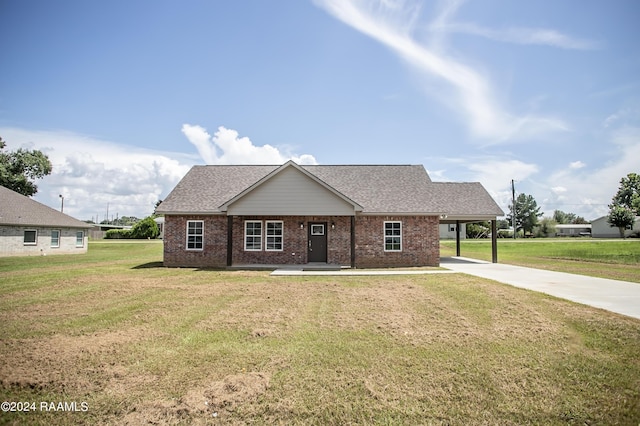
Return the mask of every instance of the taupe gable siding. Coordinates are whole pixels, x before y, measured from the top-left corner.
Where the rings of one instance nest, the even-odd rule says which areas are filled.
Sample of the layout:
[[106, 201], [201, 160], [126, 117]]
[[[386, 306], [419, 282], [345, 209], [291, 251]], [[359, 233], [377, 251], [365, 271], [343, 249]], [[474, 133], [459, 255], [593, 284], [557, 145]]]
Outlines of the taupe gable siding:
[[329, 190], [294, 168], [290, 167], [282, 171], [264, 183], [230, 205], [227, 211], [227, 215], [249, 215], [253, 214], [270, 215], [290, 215], [295, 216], [314, 215], [354, 215], [354, 207], [333, 193]]

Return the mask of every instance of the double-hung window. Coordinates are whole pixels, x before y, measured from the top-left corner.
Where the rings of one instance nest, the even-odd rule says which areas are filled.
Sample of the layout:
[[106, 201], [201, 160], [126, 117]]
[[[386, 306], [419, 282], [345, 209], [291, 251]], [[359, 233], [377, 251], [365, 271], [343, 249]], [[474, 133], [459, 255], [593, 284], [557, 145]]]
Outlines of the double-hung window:
[[262, 221], [245, 221], [245, 242], [244, 247], [245, 251], [258, 251], [262, 250]]
[[24, 230], [23, 239], [24, 246], [25, 245], [37, 245], [37, 230]]
[[266, 240], [265, 251], [283, 251], [283, 221], [266, 221]]
[[384, 251], [402, 251], [402, 226], [401, 222], [397, 221], [384, 221]]
[[76, 247], [84, 247], [84, 231], [77, 231], [76, 234]]
[[56, 248], [60, 247], [60, 230], [52, 230], [51, 233], [51, 246], [52, 248]]
[[187, 221], [187, 239], [186, 246], [187, 250], [203, 250], [204, 226], [204, 221], [198, 220], [200, 221]]

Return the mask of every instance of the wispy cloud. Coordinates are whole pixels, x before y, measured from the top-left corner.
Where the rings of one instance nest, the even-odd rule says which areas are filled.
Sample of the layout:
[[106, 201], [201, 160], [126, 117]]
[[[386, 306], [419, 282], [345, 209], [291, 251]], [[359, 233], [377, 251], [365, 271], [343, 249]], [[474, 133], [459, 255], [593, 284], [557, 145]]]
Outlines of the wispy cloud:
[[540, 45], [566, 49], [587, 50], [600, 49], [601, 43], [595, 41], [573, 37], [553, 29], [537, 28], [512, 27], [498, 30], [480, 26], [472, 23], [459, 23], [440, 23], [437, 25], [433, 25], [429, 28], [435, 32], [454, 33], [458, 33], [481, 36], [496, 41], [527, 45]]
[[[528, 138], [551, 132], [568, 129], [566, 124], [560, 119], [529, 114], [519, 115], [508, 112], [496, 99], [493, 88], [483, 74], [446, 51], [441, 49], [442, 30], [430, 42], [429, 46], [420, 43], [411, 35], [420, 10], [417, 2], [393, 1], [390, 6], [388, 1], [362, 0], [317, 0], [316, 3], [338, 19], [385, 45], [420, 72], [429, 77], [435, 77], [437, 82], [442, 83], [436, 88], [441, 98], [455, 112], [461, 112], [472, 134], [489, 144]], [[446, 2], [434, 20], [436, 27], [445, 28], [461, 3], [460, 1]]]

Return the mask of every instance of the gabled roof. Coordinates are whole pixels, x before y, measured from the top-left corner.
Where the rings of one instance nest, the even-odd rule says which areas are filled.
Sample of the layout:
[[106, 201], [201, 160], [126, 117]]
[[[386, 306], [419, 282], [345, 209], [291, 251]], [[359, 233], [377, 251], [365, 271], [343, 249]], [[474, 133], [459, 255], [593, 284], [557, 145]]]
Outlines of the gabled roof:
[[356, 202], [339, 192], [334, 188], [327, 184], [316, 176], [294, 162], [289, 160], [288, 162], [279, 167], [228, 201], [224, 203], [219, 207], [221, 211], [227, 211], [228, 206], [232, 204], [267, 182], [279, 173], [290, 167], [295, 169], [315, 182], [347, 203], [352, 205], [355, 211], [362, 211], [363, 207]]
[[157, 213], [172, 214], [222, 214], [226, 206], [267, 181], [285, 167], [295, 166], [317, 182], [347, 201], [359, 206], [363, 214], [410, 214], [433, 215], [454, 215], [462, 218], [477, 216], [481, 218], [501, 216], [505, 214], [479, 183], [433, 183], [422, 165], [298, 165], [291, 162], [282, 166], [252, 165], [238, 166], [226, 165], [194, 166], [185, 176], [157, 209]]
[[43, 226], [50, 227], [77, 228], [89, 228], [91, 225], [69, 216], [7, 188], [0, 186], [0, 225], [32, 226], [37, 227]]

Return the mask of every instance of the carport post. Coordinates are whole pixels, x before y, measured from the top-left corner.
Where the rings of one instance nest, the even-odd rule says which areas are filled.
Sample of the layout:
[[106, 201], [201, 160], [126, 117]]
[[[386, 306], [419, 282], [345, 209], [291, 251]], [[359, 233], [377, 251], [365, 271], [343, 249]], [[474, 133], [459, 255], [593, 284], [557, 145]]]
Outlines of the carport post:
[[460, 257], [461, 253], [460, 240], [460, 221], [458, 220], [456, 220], [456, 256], [459, 257]]
[[491, 221], [492, 249], [492, 263], [498, 263], [497, 244], [497, 232], [496, 219], [495, 219]]

